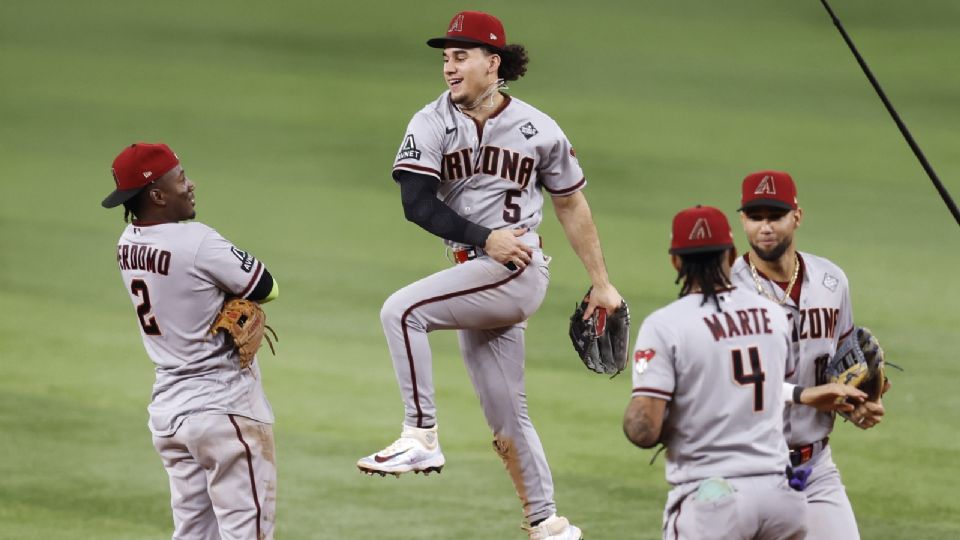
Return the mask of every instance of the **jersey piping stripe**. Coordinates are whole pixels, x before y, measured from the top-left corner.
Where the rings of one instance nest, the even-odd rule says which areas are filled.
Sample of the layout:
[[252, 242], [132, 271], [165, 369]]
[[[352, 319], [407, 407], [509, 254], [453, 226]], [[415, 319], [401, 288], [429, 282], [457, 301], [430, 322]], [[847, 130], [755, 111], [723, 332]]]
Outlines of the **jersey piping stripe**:
[[416, 303], [411, 306], [404, 311], [400, 323], [402, 328], [406, 353], [407, 355], [413, 389], [413, 396], [417, 412], [417, 427], [422, 428], [423, 414], [419, 401], [419, 394], [411, 346], [408, 333], [407, 319], [414, 309], [430, 303], [442, 301], [499, 287], [509, 282], [525, 272], [526, 266], [507, 278], [495, 283], [426, 299]]
[[673, 398], [673, 392], [668, 392], [658, 389], [646, 387], [637, 387], [632, 390], [633, 393], [642, 392], [651, 393], [661, 395], [668, 398]]
[[393, 170], [395, 171], [399, 169], [405, 169], [418, 172], [425, 172], [434, 176], [438, 178], [441, 177], [439, 171], [433, 169], [428, 167], [419, 166], [410, 164], [397, 164]]
[[855, 327], [851, 327], [851, 328], [839, 336], [837, 343], [839, 343], [846, 339], [853, 331]]
[[585, 183], [585, 177], [580, 179], [578, 183], [571, 187], [558, 190], [554, 190], [550, 188], [541, 182], [545, 190], [554, 195], [564, 195], [572, 193], [580, 189]]
[[258, 497], [256, 486], [252, 460], [252, 454], [249, 446], [243, 438], [240, 428], [233, 415], [227, 415], [235, 429], [239, 440], [245, 449], [248, 468], [253, 498], [256, 509], [256, 526], [257, 538], [261, 538], [261, 508]]
[[259, 280], [261, 276], [263, 268], [262, 262], [258, 261], [256, 269], [251, 279], [245, 288], [240, 295], [241, 298], [246, 298], [252, 291], [256, 284]]

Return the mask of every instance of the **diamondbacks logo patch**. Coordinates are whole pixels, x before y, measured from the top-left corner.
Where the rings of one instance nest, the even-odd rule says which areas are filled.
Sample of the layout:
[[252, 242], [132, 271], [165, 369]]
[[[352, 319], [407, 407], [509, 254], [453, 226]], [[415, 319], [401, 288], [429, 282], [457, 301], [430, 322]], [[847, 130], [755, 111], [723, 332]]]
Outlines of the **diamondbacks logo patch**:
[[689, 240], [704, 240], [712, 238], [712, 233], [706, 219], [701, 217], [696, 222], [689, 236]]
[[397, 157], [398, 160], [409, 159], [419, 160], [421, 156], [421, 151], [416, 146], [413, 134], [407, 134]]
[[638, 375], [643, 373], [646, 369], [650, 361], [654, 358], [656, 353], [654, 348], [638, 350], [634, 353], [634, 367]]
[[822, 284], [828, 289], [833, 292], [835, 292], [837, 287], [839, 283], [839, 279], [829, 274], [825, 274]]
[[761, 181], [754, 192], [755, 195], [764, 194], [776, 195], [776, 189], [773, 176], [769, 175], [765, 175]]
[[250, 254], [235, 247], [231, 246], [231, 251], [234, 256], [239, 260], [241, 264], [241, 268], [244, 272], [248, 273], [252, 270], [255, 258]]
[[524, 135], [526, 139], [530, 140], [529, 139], [538, 134], [538, 131], [535, 127], [531, 122], [527, 122], [527, 123], [519, 127], [520, 132]]
[[451, 22], [451, 24], [448, 30], [448, 33], [455, 32], [463, 32], [463, 25], [464, 15], [459, 13]]

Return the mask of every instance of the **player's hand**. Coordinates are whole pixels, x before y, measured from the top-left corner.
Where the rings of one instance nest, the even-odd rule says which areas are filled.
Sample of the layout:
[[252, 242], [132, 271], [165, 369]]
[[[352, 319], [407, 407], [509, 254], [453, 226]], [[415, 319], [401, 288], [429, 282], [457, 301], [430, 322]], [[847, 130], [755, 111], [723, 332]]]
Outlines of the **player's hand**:
[[503, 229], [493, 230], [488, 237], [483, 249], [491, 258], [502, 264], [513, 263], [519, 269], [525, 268], [531, 260], [533, 249], [522, 242], [519, 238], [528, 232], [526, 228], [518, 229]]
[[858, 427], [865, 430], [873, 427], [880, 423], [885, 412], [882, 403], [867, 401], [856, 407], [854, 411], [850, 414], [850, 420]]
[[801, 403], [813, 407], [822, 412], [831, 412], [831, 411], [852, 413], [858, 405], [862, 405], [867, 397], [866, 393], [854, 387], [836, 383], [828, 383], [817, 386], [804, 388], [800, 397]]
[[594, 285], [591, 290], [587, 308], [584, 313], [583, 319], [586, 320], [590, 318], [598, 307], [603, 308], [609, 313], [611, 313], [620, 307], [623, 300], [621, 295], [612, 284], [608, 283], [600, 286]]

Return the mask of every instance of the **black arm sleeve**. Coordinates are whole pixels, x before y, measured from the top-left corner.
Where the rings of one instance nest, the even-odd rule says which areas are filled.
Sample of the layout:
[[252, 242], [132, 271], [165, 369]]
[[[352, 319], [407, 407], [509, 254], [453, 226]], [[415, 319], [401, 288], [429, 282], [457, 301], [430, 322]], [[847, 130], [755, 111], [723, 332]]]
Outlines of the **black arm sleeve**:
[[440, 181], [432, 176], [403, 171], [397, 174], [397, 180], [400, 185], [402, 203], [406, 219], [418, 225], [432, 234], [454, 242], [481, 247], [485, 245], [491, 230], [468, 220], [458, 214], [436, 196]]
[[261, 277], [254, 288], [246, 298], [250, 300], [257, 301], [265, 299], [272, 291], [274, 283], [272, 276], [268, 270], [265, 267], [261, 276]]

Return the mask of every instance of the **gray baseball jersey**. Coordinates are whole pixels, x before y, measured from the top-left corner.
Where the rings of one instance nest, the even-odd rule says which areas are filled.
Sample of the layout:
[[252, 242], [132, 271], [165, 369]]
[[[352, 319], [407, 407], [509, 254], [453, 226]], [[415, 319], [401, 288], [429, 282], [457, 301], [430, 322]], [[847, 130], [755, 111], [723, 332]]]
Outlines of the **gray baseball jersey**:
[[806, 525], [804, 497], [789, 488], [784, 472], [789, 461], [782, 431], [783, 406], [782, 381], [794, 368], [789, 352], [790, 334], [786, 316], [777, 304], [737, 287], [719, 294], [720, 312], [713, 301], [704, 302], [701, 294], [689, 294], [654, 312], [642, 322], [635, 348], [633, 368], [633, 396], [647, 396], [668, 401], [660, 439], [667, 448], [666, 480], [674, 486], [669, 493], [663, 516], [663, 538], [699, 540], [739, 538], [798, 540], [805, 537]]
[[237, 248], [208, 226], [196, 222], [155, 224], [129, 224], [123, 232], [117, 247], [117, 261], [125, 287], [134, 306], [145, 349], [156, 367], [156, 379], [149, 408], [151, 432], [159, 436], [172, 436], [187, 415], [203, 412], [241, 415], [264, 423], [273, 423], [273, 414], [260, 383], [259, 368], [255, 361], [250, 370], [239, 370], [236, 353], [222, 332], [214, 336], [208, 332], [228, 292], [243, 298], [251, 292], [264, 270], [263, 264], [251, 255]]
[[[534, 232], [542, 221], [543, 189], [554, 196], [571, 195], [583, 188], [586, 182], [570, 143], [553, 119], [517, 98], [506, 96], [498, 110], [482, 125], [456, 109], [447, 92], [415, 114], [410, 122], [392, 171], [409, 171], [439, 178], [438, 197], [464, 218], [491, 229], [527, 227], [530, 231], [520, 239], [533, 249], [531, 264], [514, 272], [485, 255], [428, 276], [395, 292], [383, 305], [381, 318], [404, 403], [406, 425], [426, 428], [436, 423], [431, 353], [426, 333], [442, 329], [458, 329], [461, 353], [493, 435], [497, 452], [506, 464], [529, 521], [544, 519], [556, 512], [552, 477], [540, 440], [527, 413], [524, 377], [524, 335], [527, 319], [541, 306], [549, 280], [549, 258], [541, 251], [541, 237]], [[453, 248], [463, 247], [447, 241]]]
[[[814, 386], [826, 382], [824, 371], [826, 363], [835, 353], [839, 342], [853, 331], [853, 317], [847, 277], [839, 267], [827, 259], [803, 252], [798, 252], [802, 275], [795, 286], [796, 292], [789, 298], [784, 298], [785, 286], [772, 281], [759, 271], [755, 280], [746, 256], [738, 258], [732, 269], [732, 280], [738, 286], [760, 295], [762, 291], [781, 302], [792, 327], [792, 351], [798, 362], [796, 374], [787, 381], [804, 386]], [[859, 535], [854, 514], [829, 448], [818, 444], [822, 450], [803, 466], [814, 468], [805, 490], [810, 537], [826, 540], [857, 540]], [[825, 440], [833, 430], [835, 414], [819, 412], [810, 407], [788, 404], [785, 409], [784, 420], [785, 434], [790, 448], [798, 448]]]
[[[829, 260], [806, 253], [799, 253], [803, 275], [798, 280], [800, 299], [799, 306], [793, 298], [786, 299], [782, 305], [791, 324], [791, 337], [793, 353], [798, 363], [796, 373], [787, 381], [807, 387], [826, 383], [823, 373], [827, 360], [833, 356], [841, 339], [853, 330], [853, 320], [848, 281], [843, 271]], [[824, 439], [832, 431], [835, 414], [820, 412], [811, 407], [787, 405], [785, 419], [785, 433], [789, 447], [805, 445]], [[758, 294], [758, 286], [779, 301], [784, 298], [784, 289], [758, 272], [759, 282], [754, 279], [751, 269], [744, 256], [737, 259], [732, 270], [732, 282], [740, 288]]]
[[789, 356], [790, 334], [786, 316], [776, 304], [739, 287], [719, 294], [721, 313], [712, 301], [702, 304], [702, 294], [690, 294], [652, 313], [641, 325], [634, 353], [633, 394], [668, 400], [661, 439], [667, 447], [666, 480], [675, 485], [715, 477], [734, 477], [783, 473], [789, 460], [782, 430], [782, 383], [786, 374], [794, 370]]
[[524, 228], [534, 232], [542, 221], [543, 189], [552, 195], [568, 195], [583, 188], [586, 183], [572, 146], [555, 121], [545, 114], [517, 98], [506, 96], [506, 103], [482, 125], [458, 110], [451, 100], [449, 90], [416, 114], [410, 122], [394, 164], [394, 171], [403, 170], [430, 175], [441, 181], [437, 196], [460, 215], [473, 222], [491, 229]]

